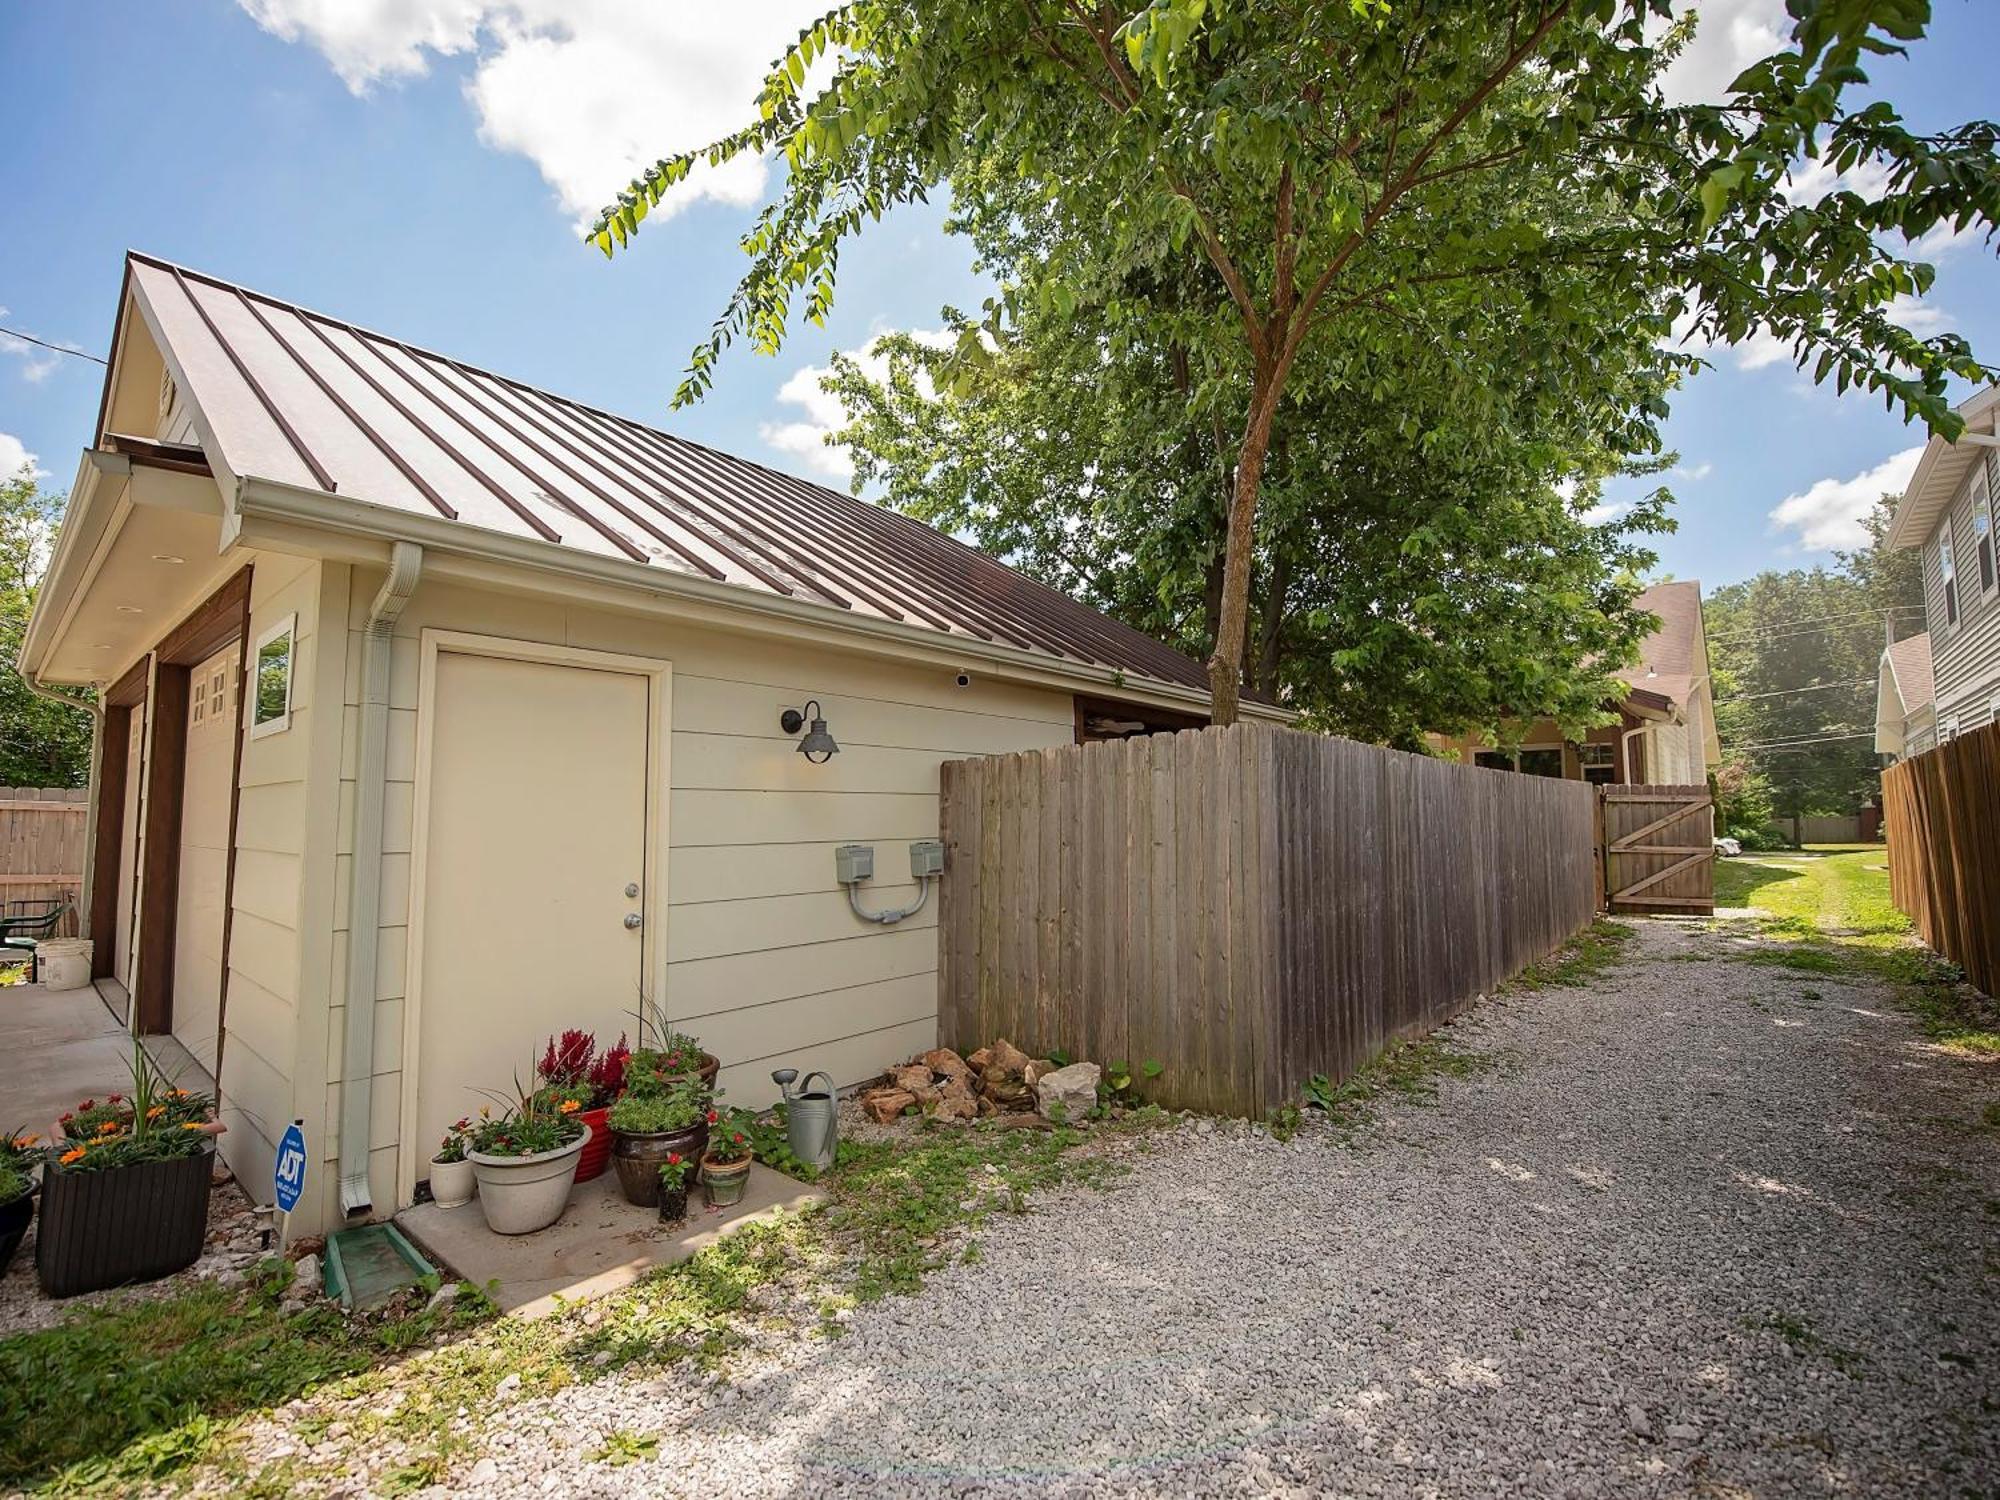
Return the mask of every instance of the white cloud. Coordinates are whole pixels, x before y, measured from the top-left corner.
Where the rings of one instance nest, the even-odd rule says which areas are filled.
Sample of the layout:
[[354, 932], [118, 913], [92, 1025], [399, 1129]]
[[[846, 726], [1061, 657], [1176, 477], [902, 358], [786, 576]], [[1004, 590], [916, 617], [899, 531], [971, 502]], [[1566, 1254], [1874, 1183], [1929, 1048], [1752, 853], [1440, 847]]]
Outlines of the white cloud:
[[1713, 472], [1714, 466], [1712, 462], [1705, 461], [1691, 466], [1676, 465], [1669, 472], [1674, 476], [1690, 482], [1698, 482], [1706, 478]]
[[1873, 468], [1846, 480], [1822, 479], [1801, 493], [1789, 495], [1768, 514], [1772, 531], [1795, 531], [1799, 545], [1809, 551], [1856, 548], [1868, 540], [1861, 520], [1884, 493], [1899, 493], [1906, 488], [1923, 453], [1923, 444], [1899, 452]]
[[1783, 48], [1788, 30], [1783, 0], [1697, 0], [1693, 7], [1698, 19], [1693, 41], [1665, 73], [1661, 86], [1669, 101], [1676, 103], [1721, 102], [1729, 85], [1746, 67]]
[[[827, 445], [826, 436], [846, 426], [851, 417], [843, 400], [822, 388], [820, 382], [833, 372], [831, 365], [805, 365], [794, 372], [777, 391], [777, 400], [801, 408], [801, 419], [760, 424], [760, 436], [771, 448], [794, 458], [819, 475], [844, 483], [853, 476], [852, 457], [844, 447]], [[871, 380], [886, 380], [889, 369], [888, 357], [880, 351], [881, 335], [877, 335], [861, 348], [844, 352]], [[926, 347], [943, 348], [953, 343], [953, 335], [943, 330], [911, 330], [908, 336]], [[927, 397], [933, 394], [927, 380], [919, 377], [919, 390]]]
[[37, 455], [27, 449], [20, 439], [8, 433], [0, 432], [0, 481], [12, 479], [25, 467], [38, 479], [47, 477], [49, 471], [40, 467]]
[[[735, 0], [726, 6], [616, 0], [238, 0], [257, 23], [281, 38], [314, 44], [352, 91], [427, 74], [434, 57], [471, 56], [474, 69], [465, 86], [483, 142], [532, 160], [567, 212], [588, 220], [646, 164], [665, 155], [703, 145], [754, 118], [756, 92], [770, 64], [806, 25], [825, 11], [823, 0]], [[767, 184], [767, 164], [746, 158], [719, 170], [698, 169], [656, 212], [673, 213], [703, 198], [740, 206], [758, 201]]]
[[[41, 383], [61, 365], [61, 355], [5, 333], [0, 333], [0, 351], [21, 361], [19, 368], [22, 377], [31, 383]], [[9, 317], [9, 310], [0, 305], [0, 320]]]

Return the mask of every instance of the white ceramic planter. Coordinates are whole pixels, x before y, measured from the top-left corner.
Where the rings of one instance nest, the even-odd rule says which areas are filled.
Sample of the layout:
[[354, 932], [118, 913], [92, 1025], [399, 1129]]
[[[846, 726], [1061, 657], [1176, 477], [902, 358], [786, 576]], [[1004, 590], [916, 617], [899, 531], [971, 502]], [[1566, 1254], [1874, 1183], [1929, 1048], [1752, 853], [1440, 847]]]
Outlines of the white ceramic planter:
[[465, 1159], [447, 1162], [434, 1159], [430, 1164], [429, 1181], [433, 1200], [440, 1208], [454, 1208], [469, 1202], [475, 1194], [477, 1187], [476, 1171], [472, 1161]]
[[510, 1235], [531, 1233], [552, 1225], [564, 1212], [574, 1179], [575, 1163], [591, 1133], [587, 1125], [574, 1141], [553, 1151], [517, 1157], [468, 1152], [468, 1161], [474, 1166], [480, 1203], [487, 1225], [493, 1232]]

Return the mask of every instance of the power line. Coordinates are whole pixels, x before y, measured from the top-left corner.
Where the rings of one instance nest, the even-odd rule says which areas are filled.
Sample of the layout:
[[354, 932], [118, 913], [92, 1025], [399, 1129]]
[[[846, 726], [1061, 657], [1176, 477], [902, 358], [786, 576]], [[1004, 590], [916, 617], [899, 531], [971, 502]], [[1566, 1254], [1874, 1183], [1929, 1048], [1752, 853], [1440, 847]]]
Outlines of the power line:
[[1749, 694], [1738, 694], [1714, 700], [1717, 705], [1783, 696], [1793, 694], [1872, 684], [1877, 680], [1871, 677]]
[[[1758, 639], [1783, 639], [1794, 635], [1815, 633], [1834, 628], [1834, 624], [1864, 619], [1878, 619], [1885, 615], [1902, 615], [1922, 613], [1924, 605], [1911, 605], [1867, 610], [1804, 621], [1781, 621], [1770, 627], [1706, 637], [1710, 645], [1736, 641]], [[1781, 635], [1772, 635], [1769, 631], [1783, 627]]]
[[1843, 733], [1837, 733], [1798, 739], [1750, 744], [1726, 744], [1721, 748], [1732, 753], [1799, 748], [1820, 744], [1871, 737], [1875, 732], [1872, 728]]
[[30, 344], [61, 354], [88, 360], [108, 367], [108, 360], [81, 350], [59, 345], [13, 329], [0, 327], [0, 334]]

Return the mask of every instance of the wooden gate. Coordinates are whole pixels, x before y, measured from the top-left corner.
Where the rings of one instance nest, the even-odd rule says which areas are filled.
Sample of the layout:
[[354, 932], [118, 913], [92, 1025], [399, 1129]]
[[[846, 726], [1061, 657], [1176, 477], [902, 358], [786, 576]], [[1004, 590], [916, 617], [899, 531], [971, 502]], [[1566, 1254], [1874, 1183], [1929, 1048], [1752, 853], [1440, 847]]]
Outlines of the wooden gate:
[[1707, 786], [1639, 785], [1607, 785], [1599, 788], [1606, 909], [1614, 913], [1671, 913], [1707, 914], [1713, 912], [1713, 808]]

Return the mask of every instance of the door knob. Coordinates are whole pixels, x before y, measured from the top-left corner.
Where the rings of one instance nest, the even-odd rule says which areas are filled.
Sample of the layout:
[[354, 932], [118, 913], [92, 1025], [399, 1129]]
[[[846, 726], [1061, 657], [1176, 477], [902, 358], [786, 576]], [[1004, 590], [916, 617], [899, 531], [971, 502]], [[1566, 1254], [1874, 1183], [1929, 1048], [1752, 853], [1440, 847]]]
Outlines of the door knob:
[[628, 929], [638, 929], [642, 924], [642, 917], [639, 913], [633, 912], [626, 915], [624, 919], [624, 926]]
[[637, 898], [640, 894], [640, 887], [635, 881], [627, 884], [623, 891], [627, 898]]

